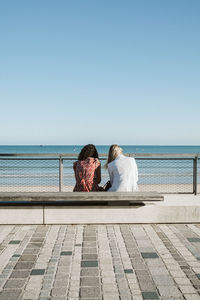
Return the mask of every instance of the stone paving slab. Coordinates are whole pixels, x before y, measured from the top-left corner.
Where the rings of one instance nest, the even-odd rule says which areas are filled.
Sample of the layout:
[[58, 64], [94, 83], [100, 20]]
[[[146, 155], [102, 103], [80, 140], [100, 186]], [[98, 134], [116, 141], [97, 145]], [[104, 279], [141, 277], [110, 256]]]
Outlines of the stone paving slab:
[[200, 224], [145, 224], [141, 225], [135, 224], [129, 224], [121, 225], [42, 225], [0, 226], [0, 300], [75, 300], [79, 299], [88, 300], [124, 300], [128, 299], [139, 300], [157, 300], [200, 300]]

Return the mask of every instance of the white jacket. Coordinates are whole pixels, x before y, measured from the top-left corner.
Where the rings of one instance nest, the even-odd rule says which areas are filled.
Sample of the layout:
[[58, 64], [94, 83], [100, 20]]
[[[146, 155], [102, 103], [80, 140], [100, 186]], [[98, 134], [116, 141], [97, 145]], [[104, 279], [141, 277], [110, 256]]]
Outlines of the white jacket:
[[136, 162], [134, 158], [123, 156], [125, 155], [119, 155], [116, 159], [108, 164], [108, 171], [112, 187], [107, 191], [110, 192], [129, 192], [138, 190], [137, 182], [138, 180], [138, 171]]

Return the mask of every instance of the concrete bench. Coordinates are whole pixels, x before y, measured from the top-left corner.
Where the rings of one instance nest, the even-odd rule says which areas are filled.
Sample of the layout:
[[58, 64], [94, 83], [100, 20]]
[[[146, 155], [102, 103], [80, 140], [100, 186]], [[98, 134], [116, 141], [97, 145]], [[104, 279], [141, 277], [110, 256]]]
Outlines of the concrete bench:
[[122, 193], [100, 192], [79, 192], [45, 193], [23, 193], [19, 192], [15, 193], [9, 193], [0, 193], [0, 224], [86, 224], [119, 223], [129, 223], [136, 219], [138, 213], [138, 208], [144, 208], [153, 206], [151, 205], [145, 205], [146, 203], [153, 204], [163, 200], [163, 196], [156, 192], [126, 192]]
[[98, 205], [121, 205], [119, 206], [127, 205], [142, 204], [146, 202], [159, 201], [163, 201], [164, 197], [160, 193], [156, 192], [88, 192], [79, 192], [45, 193], [40, 192], [34, 193], [19, 193], [21, 192], [13, 193], [9, 193], [0, 193], [0, 206], [24, 206], [29, 205], [33, 206], [38, 205], [69, 206]]

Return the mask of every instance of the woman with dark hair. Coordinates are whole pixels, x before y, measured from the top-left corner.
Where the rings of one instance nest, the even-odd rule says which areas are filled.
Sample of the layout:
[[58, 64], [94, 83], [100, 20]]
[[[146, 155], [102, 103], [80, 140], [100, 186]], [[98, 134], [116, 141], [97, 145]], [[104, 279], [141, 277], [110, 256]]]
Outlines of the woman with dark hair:
[[75, 192], [82, 192], [99, 191], [103, 189], [97, 185], [101, 182], [101, 165], [98, 157], [98, 153], [96, 148], [93, 144], [89, 144], [85, 146], [84, 146], [81, 151], [78, 157], [78, 161], [74, 162], [73, 167], [75, 175], [76, 183], [76, 184], [73, 190]]

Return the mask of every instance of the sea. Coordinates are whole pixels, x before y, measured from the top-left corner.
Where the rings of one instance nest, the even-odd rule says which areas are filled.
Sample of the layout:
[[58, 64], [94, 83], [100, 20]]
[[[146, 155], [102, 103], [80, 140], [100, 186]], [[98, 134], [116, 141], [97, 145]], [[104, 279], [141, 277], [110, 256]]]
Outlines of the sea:
[[[6, 158], [5, 154], [31, 154], [69, 154], [73, 153], [78, 155], [84, 145], [0, 145], [0, 191], [19, 191], [23, 187], [22, 191], [56, 191], [59, 184], [59, 159], [38, 158], [30, 157], [26, 159], [13, 157]], [[169, 187], [170, 190], [172, 186], [176, 187], [175, 191], [179, 188], [178, 192], [192, 192], [193, 184], [193, 168], [194, 162], [192, 158], [174, 158], [167, 159], [145, 158], [137, 157], [136, 162], [138, 167], [139, 177], [139, 187], [150, 186]], [[200, 146], [179, 146], [173, 145], [169, 146], [153, 145], [120, 145], [125, 154], [185, 154], [200, 155]], [[66, 158], [63, 162], [63, 168], [62, 183], [64, 187], [73, 187], [75, 183], [73, 168], [73, 163], [76, 159], [76, 156], [72, 159]], [[107, 170], [104, 168], [105, 160], [101, 160], [102, 172], [102, 185], [104, 185], [109, 178]], [[108, 153], [110, 145], [96, 145], [99, 154], [104, 154]], [[200, 166], [197, 171], [198, 182], [200, 183]], [[29, 186], [29, 189], [24, 189]], [[34, 190], [33, 188], [38, 187]]]
[[[47, 154], [56, 153], [73, 153], [77, 154], [82, 150], [83, 145], [0, 145], [0, 154], [3, 153], [49, 153]], [[189, 145], [183, 146], [169, 145], [165, 146], [159, 145], [120, 145], [125, 153], [153, 153], [178, 154], [182, 154], [186, 153], [193, 154], [200, 153], [200, 146], [187, 146]], [[108, 153], [110, 145], [95, 145], [99, 153]]]

